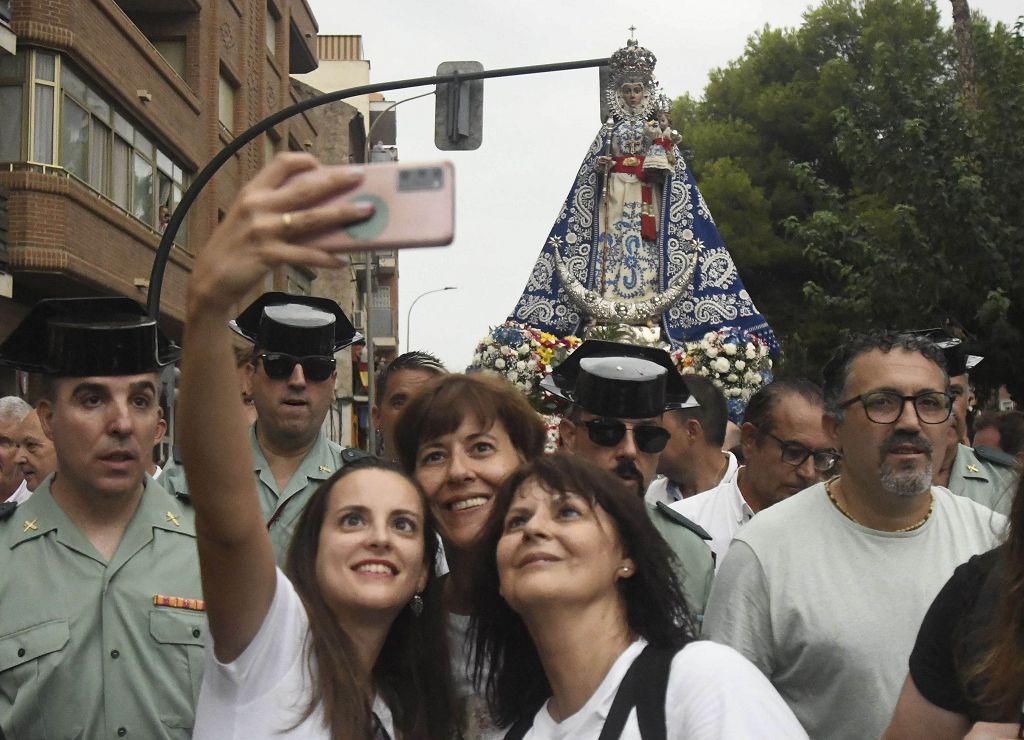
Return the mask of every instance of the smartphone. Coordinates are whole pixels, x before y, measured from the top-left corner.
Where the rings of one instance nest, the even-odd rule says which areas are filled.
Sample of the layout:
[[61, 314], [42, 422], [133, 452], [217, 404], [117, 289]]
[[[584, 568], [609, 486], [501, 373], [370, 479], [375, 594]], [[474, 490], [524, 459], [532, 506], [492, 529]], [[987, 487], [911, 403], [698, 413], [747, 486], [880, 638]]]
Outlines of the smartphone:
[[374, 214], [367, 220], [302, 240], [304, 244], [323, 248], [340, 246], [353, 251], [449, 245], [454, 239], [454, 168], [450, 161], [426, 163], [385, 163], [364, 165], [365, 178], [359, 187], [325, 202], [371, 202], [374, 206]]

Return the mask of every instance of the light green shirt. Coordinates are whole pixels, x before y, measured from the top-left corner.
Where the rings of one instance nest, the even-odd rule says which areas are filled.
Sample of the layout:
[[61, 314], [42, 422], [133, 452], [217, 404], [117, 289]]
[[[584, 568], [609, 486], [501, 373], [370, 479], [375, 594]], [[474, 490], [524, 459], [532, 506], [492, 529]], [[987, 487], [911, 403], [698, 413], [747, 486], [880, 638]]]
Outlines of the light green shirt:
[[1004, 515], [1009, 516], [1017, 480], [1018, 471], [1013, 468], [999, 465], [982, 458], [970, 447], [960, 444], [951, 470], [947, 488], [954, 493], [970, 499]]
[[[276, 559], [279, 566], [284, 567], [288, 548], [300, 515], [306, 504], [321, 483], [347, 463], [364, 456], [361, 450], [345, 449], [328, 439], [321, 430], [313, 445], [283, 490], [279, 488], [269, 463], [259, 445], [253, 425], [250, 429], [250, 440], [253, 459], [253, 466], [261, 509], [267, 522]], [[178, 462], [172, 462], [165, 469], [158, 480], [171, 494], [187, 496], [187, 485], [183, 468]]]
[[661, 503], [654, 505], [648, 503], [646, 507], [648, 514], [656, 528], [665, 540], [676, 557], [675, 570], [699, 632], [715, 571], [715, 559], [708, 542], [697, 531], [707, 534], [697, 525], [682, 515]]
[[51, 478], [41, 484], [32, 497], [0, 523], [0, 727], [7, 738], [63, 740], [69, 738], [188, 738], [191, 732], [202, 673], [206, 621], [204, 612], [154, 604], [154, 596], [202, 599], [192, 511], [147, 477], [142, 498], [112, 558], [107, 562], [55, 502], [50, 493]]

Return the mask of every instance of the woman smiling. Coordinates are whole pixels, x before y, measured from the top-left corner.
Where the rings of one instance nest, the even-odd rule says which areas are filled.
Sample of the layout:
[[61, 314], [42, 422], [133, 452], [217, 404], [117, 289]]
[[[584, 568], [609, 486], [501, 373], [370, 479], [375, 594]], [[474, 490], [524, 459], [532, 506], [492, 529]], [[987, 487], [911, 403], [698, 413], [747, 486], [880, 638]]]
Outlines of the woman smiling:
[[490, 711], [500, 725], [514, 724], [505, 738], [664, 738], [807, 737], [794, 716], [764, 676], [731, 648], [694, 639], [690, 615], [671, 566], [669, 550], [647, 517], [642, 500], [631, 494], [617, 478], [569, 455], [557, 454], [524, 464], [505, 481], [496, 499], [480, 543], [480, 566], [475, 584], [476, 666], [478, 679], [485, 682]]

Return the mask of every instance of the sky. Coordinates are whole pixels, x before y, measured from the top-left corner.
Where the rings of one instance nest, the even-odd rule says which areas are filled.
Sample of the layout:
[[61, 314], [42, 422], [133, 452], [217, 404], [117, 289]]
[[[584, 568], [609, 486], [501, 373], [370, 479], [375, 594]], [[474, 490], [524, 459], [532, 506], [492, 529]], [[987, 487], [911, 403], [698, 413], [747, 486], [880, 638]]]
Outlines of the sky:
[[[434, 100], [432, 95], [397, 107], [399, 158], [405, 162], [452, 160], [456, 170], [456, 238], [451, 246], [402, 250], [399, 261], [399, 350], [422, 349], [438, 355], [451, 370], [463, 370], [471, 359], [474, 347], [494, 325], [502, 323], [515, 305], [585, 153], [600, 125], [597, 68], [484, 81], [483, 146], [471, 152], [439, 152], [433, 144]], [[676, 0], [670, 3], [633, 3], [616, 0], [523, 0], [499, 3], [492, 0], [379, 0], [373, 3], [308, 0], [323, 34], [360, 34], [373, 83], [434, 75], [442, 61], [474, 60], [490, 69], [608, 57], [629, 38], [629, 26], [635, 26], [637, 40], [657, 55], [656, 77], [671, 98], [687, 93], [699, 98], [713, 69], [724, 66], [742, 54], [748, 38], [763, 27], [797, 27], [809, 4], [804, 0]], [[1011, 24], [1022, 11], [1019, 0], [972, 0], [971, 9]], [[429, 91], [427, 87], [384, 93], [392, 101]], [[458, 288], [425, 296], [415, 305], [407, 328], [407, 313], [413, 301], [424, 292], [447, 286]], [[946, 25], [951, 25], [948, 1], [938, 3]], [[770, 322], [772, 307], [758, 305]]]

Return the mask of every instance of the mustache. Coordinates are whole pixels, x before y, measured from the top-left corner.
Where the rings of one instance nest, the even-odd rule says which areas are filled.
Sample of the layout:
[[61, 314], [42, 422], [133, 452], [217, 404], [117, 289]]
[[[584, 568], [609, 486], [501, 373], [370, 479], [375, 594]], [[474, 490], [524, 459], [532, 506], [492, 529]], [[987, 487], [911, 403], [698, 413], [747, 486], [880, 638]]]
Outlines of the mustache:
[[906, 446], [911, 446], [921, 452], [929, 454], [933, 451], [933, 445], [922, 433], [896, 432], [884, 440], [880, 447], [880, 451], [883, 455], [894, 451], [897, 447]]
[[642, 476], [640, 472], [633, 462], [628, 460], [623, 460], [618, 462], [618, 463], [612, 472], [617, 476], [621, 478], [632, 478], [638, 480], [642, 480]]

